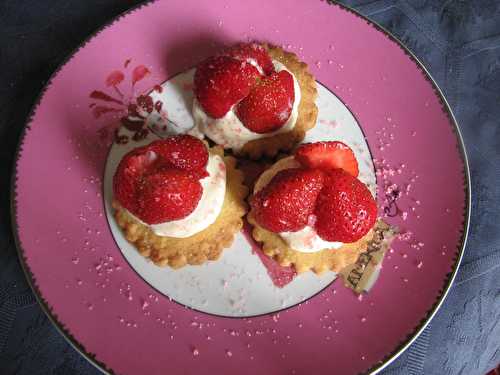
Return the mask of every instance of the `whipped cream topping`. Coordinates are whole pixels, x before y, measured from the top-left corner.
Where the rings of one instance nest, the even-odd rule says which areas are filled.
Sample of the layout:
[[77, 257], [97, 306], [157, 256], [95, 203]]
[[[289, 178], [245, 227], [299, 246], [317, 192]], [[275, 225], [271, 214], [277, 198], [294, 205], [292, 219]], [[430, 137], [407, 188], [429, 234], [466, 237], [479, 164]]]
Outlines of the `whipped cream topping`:
[[[296, 123], [298, 116], [298, 109], [301, 98], [301, 94], [300, 87], [293, 73], [288, 70], [284, 65], [277, 61], [273, 60], [274, 67], [277, 72], [284, 70], [288, 71], [292, 75], [294, 84], [294, 101], [291, 113], [285, 124], [280, 128], [273, 132], [262, 134], [256, 133], [245, 127], [236, 114], [235, 110], [236, 104], [221, 118], [215, 120], [206, 114], [199, 102], [195, 98], [193, 102], [193, 115], [195, 124], [194, 129], [189, 134], [200, 137], [200, 133], [205, 135], [212, 140], [225, 148], [230, 148], [238, 152], [249, 141], [261, 138], [269, 137], [280, 133], [287, 132], [293, 129]], [[255, 66], [261, 71], [260, 67], [252, 58], [248, 62]]]
[[[344, 244], [341, 242], [331, 242], [323, 240], [316, 232], [312, 226], [307, 225], [299, 231], [293, 232], [282, 232], [278, 233], [287, 244], [293, 249], [300, 252], [309, 253], [317, 252], [326, 249], [339, 249]], [[280, 160], [263, 173], [256, 182], [254, 190], [254, 194], [264, 188], [278, 172], [282, 170], [301, 167], [300, 163], [292, 156]]]
[[343, 242], [332, 242], [326, 241], [319, 237], [314, 228], [308, 225], [302, 229], [298, 231], [294, 232], [284, 232], [278, 233], [292, 249], [302, 252], [307, 253], [311, 253], [319, 251], [325, 249], [337, 249], [343, 246]]
[[225, 195], [226, 185], [226, 167], [223, 159], [219, 156], [210, 154], [209, 157], [207, 167], [208, 176], [200, 180], [203, 191], [199, 202], [195, 209], [186, 217], [182, 219], [151, 225], [143, 222], [138, 218], [129, 212], [130, 215], [143, 224], [149, 227], [156, 235], [178, 238], [184, 238], [189, 237], [205, 229], [215, 222], [222, 209]]

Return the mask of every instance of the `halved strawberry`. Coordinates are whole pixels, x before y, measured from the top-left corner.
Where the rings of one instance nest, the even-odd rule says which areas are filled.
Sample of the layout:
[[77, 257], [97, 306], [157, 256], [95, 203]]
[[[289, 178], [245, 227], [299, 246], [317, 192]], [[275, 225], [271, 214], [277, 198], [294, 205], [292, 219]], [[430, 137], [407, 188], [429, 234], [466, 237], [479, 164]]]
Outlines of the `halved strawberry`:
[[239, 60], [247, 61], [248, 62], [252, 60], [259, 65], [265, 75], [271, 75], [274, 71], [274, 66], [270, 57], [266, 49], [261, 45], [257, 43], [241, 43], [232, 47], [228, 50], [223, 53], [224, 54], [235, 58]]
[[199, 181], [193, 178], [189, 172], [176, 169], [161, 169], [144, 177], [138, 189], [139, 200], [136, 216], [147, 224], [156, 224], [164, 222], [182, 219], [189, 215], [196, 207], [202, 195], [202, 187]]
[[377, 206], [375, 200], [366, 186], [356, 178], [342, 169], [334, 169], [326, 174], [324, 185], [317, 199], [315, 213], [317, 220], [315, 224], [315, 228], [319, 236], [326, 241], [337, 241], [347, 243], [351, 243], [356, 241], [363, 237], [374, 225], [377, 215]]
[[153, 150], [171, 166], [180, 169], [193, 172], [198, 178], [202, 178], [208, 175], [206, 168], [208, 160], [208, 151], [204, 143], [200, 140], [190, 135], [184, 135], [186, 134], [170, 137], [166, 139], [153, 142], [149, 147]]
[[113, 178], [113, 190], [115, 198], [126, 209], [133, 213], [137, 212], [137, 201], [136, 197], [137, 191], [137, 182], [141, 180], [143, 175], [150, 171], [158, 161], [154, 152], [151, 151], [147, 145], [133, 150], [124, 156], [120, 162]]
[[247, 95], [252, 87], [260, 76], [257, 68], [247, 62], [236, 59], [229, 56], [218, 56], [211, 57], [200, 63], [197, 67], [194, 78], [194, 92], [197, 99], [207, 114], [213, 118], [221, 118], [228, 112], [231, 107]]
[[254, 132], [262, 134], [275, 131], [284, 125], [290, 116], [292, 109], [295, 95], [293, 77], [289, 72], [283, 70], [262, 79], [254, 86], [248, 95], [238, 104], [236, 113], [241, 122], [249, 129]]
[[320, 170], [306, 169], [297, 168], [299, 169], [288, 169], [281, 171], [274, 176], [268, 185], [253, 196], [250, 203], [254, 212], [256, 221], [263, 227], [273, 232], [297, 231], [305, 227], [311, 214], [313, 213], [317, 197], [323, 185], [324, 174]]
[[141, 196], [144, 183], [148, 176], [166, 169], [179, 170], [189, 176], [195, 182], [208, 175], [206, 168], [208, 160], [208, 152], [204, 144], [196, 138], [188, 135], [181, 135], [153, 142], [146, 146], [137, 148], [131, 151], [122, 158], [113, 178], [113, 190], [115, 198], [121, 205], [135, 215], [140, 215], [139, 208], [139, 203], [143, 197]]
[[327, 141], [323, 142], [319, 142], [306, 144], [302, 145], [296, 150], [295, 155], [296, 160], [300, 162], [303, 166], [311, 168], [319, 168], [325, 170], [330, 170], [338, 168], [343, 169], [354, 177], [358, 177], [358, 164], [355, 156], [351, 148], [342, 142], [336, 141]]

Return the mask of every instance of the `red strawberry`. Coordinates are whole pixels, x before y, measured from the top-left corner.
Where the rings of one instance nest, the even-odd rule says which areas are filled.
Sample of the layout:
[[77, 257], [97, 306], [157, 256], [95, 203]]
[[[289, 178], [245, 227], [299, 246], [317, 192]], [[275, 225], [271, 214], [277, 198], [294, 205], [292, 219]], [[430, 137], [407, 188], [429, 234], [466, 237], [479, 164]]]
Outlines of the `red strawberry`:
[[286, 123], [291, 113], [294, 100], [294, 90], [293, 77], [286, 71], [280, 71], [262, 79], [253, 87], [249, 94], [237, 105], [237, 116], [246, 127], [256, 133], [266, 133], [274, 131], [278, 129]]
[[197, 138], [189, 135], [178, 135], [162, 140], [153, 142], [149, 147], [153, 150], [171, 166], [180, 169], [193, 172], [198, 178], [202, 178], [208, 175], [206, 168], [208, 160], [208, 152], [204, 143]]
[[270, 57], [268, 53], [265, 48], [261, 45], [256, 43], [241, 43], [222, 53], [235, 58], [239, 60], [247, 61], [248, 62], [250, 58], [255, 61], [261, 68], [265, 75], [271, 75], [274, 71], [274, 66]]
[[326, 141], [301, 145], [295, 152], [295, 157], [304, 167], [315, 168], [319, 168], [325, 170], [330, 170], [340, 168], [357, 178], [359, 172], [358, 169], [358, 164], [354, 154], [350, 147], [341, 142], [335, 141]]
[[252, 87], [260, 76], [258, 69], [246, 62], [227, 56], [216, 56], [207, 59], [198, 65], [194, 78], [194, 93], [206, 113], [213, 118], [221, 118], [228, 112], [231, 107], [247, 95]]
[[186, 217], [195, 209], [202, 195], [202, 187], [199, 181], [191, 177], [190, 173], [186, 171], [175, 169], [161, 169], [144, 177], [138, 192], [140, 196], [137, 213], [138, 218], [148, 224], [156, 224], [168, 221], [178, 220]]
[[125, 155], [121, 161], [113, 178], [113, 186], [114, 196], [121, 205], [135, 215], [139, 215], [139, 202], [143, 197], [141, 196], [144, 183], [148, 176], [160, 171], [167, 169], [177, 170], [186, 174], [195, 182], [208, 175], [206, 168], [208, 157], [208, 152], [205, 146], [200, 140], [188, 135], [177, 136], [154, 142], [146, 146], [135, 149]]
[[137, 189], [137, 183], [147, 171], [153, 168], [157, 161], [154, 154], [149, 150], [148, 146], [135, 149], [124, 156], [119, 165], [113, 179], [113, 186], [114, 196], [123, 207], [134, 213], [137, 209], [137, 201], [136, 197]]
[[276, 174], [269, 183], [252, 198], [251, 205], [254, 211], [256, 221], [263, 227], [273, 232], [297, 231], [305, 227], [308, 221], [309, 216], [313, 213], [317, 197], [323, 185], [324, 174], [319, 170], [307, 169], [286, 169]]
[[337, 241], [347, 243], [355, 242], [364, 236], [373, 226], [375, 222], [377, 214], [377, 206], [375, 201], [367, 187], [357, 179], [342, 169], [336, 169], [329, 172], [325, 178], [324, 186], [319, 195], [316, 204], [315, 213], [317, 217], [315, 228], [319, 236], [326, 241]]

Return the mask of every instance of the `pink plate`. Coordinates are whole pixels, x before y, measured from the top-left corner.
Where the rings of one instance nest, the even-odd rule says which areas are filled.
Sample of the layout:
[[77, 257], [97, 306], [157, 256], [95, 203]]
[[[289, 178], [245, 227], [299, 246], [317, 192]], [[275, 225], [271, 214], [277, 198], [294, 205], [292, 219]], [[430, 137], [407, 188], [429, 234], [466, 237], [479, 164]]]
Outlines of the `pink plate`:
[[[251, 2], [183, 0], [159, 1], [134, 9], [108, 25], [82, 46], [54, 75], [34, 109], [19, 146], [12, 199], [15, 231], [20, 256], [27, 276], [45, 311], [67, 339], [86, 357], [104, 371], [120, 374], [208, 373], [229, 374], [280, 373], [351, 374], [377, 372], [403, 351], [419, 334], [439, 308], [455, 276], [464, 248], [470, 213], [469, 171], [458, 127], [439, 89], [421, 64], [387, 32], [351, 10], [324, 1], [256, 0]], [[126, 112], [126, 104], [228, 44], [248, 40], [268, 41], [297, 53], [310, 67], [328, 97], [345, 108], [345, 117], [321, 116], [316, 128], [334, 137], [345, 121], [360, 125], [376, 167], [379, 205], [388, 222], [399, 227], [401, 234], [385, 257], [380, 277], [370, 292], [360, 299], [338, 282], [325, 284], [302, 300], [262, 314], [215, 314], [209, 309], [185, 307], [180, 300], [189, 290], [180, 283], [175, 297], [150, 285], [149, 280], [117, 245], [106, 215], [105, 171], [114, 125]], [[242, 240], [231, 252], [250, 252], [250, 244]], [[225, 286], [214, 283], [209, 292]]]

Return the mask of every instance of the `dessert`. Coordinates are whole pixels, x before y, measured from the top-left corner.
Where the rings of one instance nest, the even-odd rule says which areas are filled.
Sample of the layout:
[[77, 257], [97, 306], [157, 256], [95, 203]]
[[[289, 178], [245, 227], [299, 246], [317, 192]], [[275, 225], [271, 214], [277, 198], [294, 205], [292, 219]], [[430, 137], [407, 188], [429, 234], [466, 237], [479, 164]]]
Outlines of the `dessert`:
[[285, 266], [293, 265], [298, 273], [311, 270], [319, 274], [329, 270], [337, 272], [354, 263], [361, 253], [365, 251], [373, 236], [374, 230], [383, 224], [377, 221], [377, 205], [368, 188], [358, 179], [358, 166], [353, 151], [342, 142], [332, 141], [300, 145], [294, 155], [280, 160], [263, 173], [256, 182], [250, 202], [251, 209], [247, 220], [254, 226], [252, 234], [255, 240], [262, 243], [264, 253], [277, 260], [280, 265]]
[[[255, 165], [266, 166], [261, 157], [273, 157], [282, 151], [289, 151], [302, 141], [307, 131], [315, 126], [318, 110], [315, 103], [317, 95], [316, 84], [306, 65], [293, 54], [267, 44], [248, 43], [237, 45], [198, 64], [194, 74], [193, 127], [188, 134], [174, 136], [136, 149], [125, 156], [117, 169], [113, 183], [115, 216], [127, 239], [136, 246], [140, 253], [158, 265], [175, 268], [217, 259], [224, 248], [231, 244], [235, 235], [242, 227], [242, 219], [247, 209], [244, 199], [247, 194], [242, 171], [236, 169], [236, 159], [227, 153], [256, 160]], [[338, 140], [300, 145], [292, 155], [281, 159], [262, 173], [255, 184], [250, 203], [251, 209], [247, 217], [255, 240], [261, 243], [263, 252], [283, 266], [293, 266], [298, 273], [311, 270], [319, 274], [328, 270], [338, 272], [355, 263], [361, 253], [366, 252], [377, 233], [386, 233], [388, 226], [377, 218], [377, 205], [370, 191], [358, 178], [358, 162], [351, 148]], [[217, 145], [210, 148], [203, 142], [205, 138]]]
[[235, 154], [257, 159], [263, 156], [273, 157], [280, 151], [290, 150], [303, 139], [307, 131], [315, 126], [318, 110], [315, 103], [317, 95], [316, 84], [305, 63], [301, 62], [296, 55], [277, 47], [264, 44], [251, 43], [238, 45], [217, 56], [211, 57], [203, 61], [197, 66], [194, 78], [194, 92], [193, 115], [195, 123], [194, 134], [205, 136], [226, 149], [232, 149]]
[[244, 199], [247, 194], [247, 189], [243, 184], [243, 175], [236, 167], [236, 160], [232, 157], [224, 155], [220, 147], [208, 148], [203, 142], [189, 135], [178, 135], [134, 149], [123, 157], [114, 175], [113, 182], [115, 217], [127, 240], [135, 245], [139, 252], [159, 266], [181, 267], [187, 264], [201, 264], [208, 260], [217, 260], [223, 249], [231, 245], [234, 235], [242, 228], [242, 218], [246, 212], [246, 205]]

